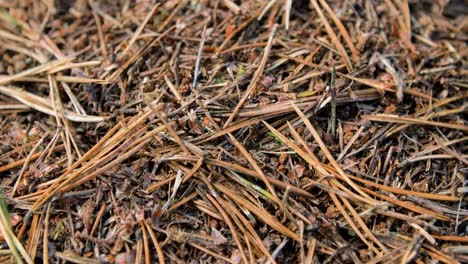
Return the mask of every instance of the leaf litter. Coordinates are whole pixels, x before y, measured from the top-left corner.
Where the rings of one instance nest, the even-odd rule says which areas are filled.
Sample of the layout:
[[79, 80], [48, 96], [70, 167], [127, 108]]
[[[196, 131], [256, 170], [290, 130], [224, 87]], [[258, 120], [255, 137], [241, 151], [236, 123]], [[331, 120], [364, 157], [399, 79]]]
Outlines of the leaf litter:
[[356, 0], [350, 1], [301, 0], [267, 1], [202, 0], [136, 1], [24, 1], [0, 1], [0, 262], [5, 263], [429, 263], [459, 263], [468, 262], [467, 156], [466, 88], [467, 18], [463, 1]]

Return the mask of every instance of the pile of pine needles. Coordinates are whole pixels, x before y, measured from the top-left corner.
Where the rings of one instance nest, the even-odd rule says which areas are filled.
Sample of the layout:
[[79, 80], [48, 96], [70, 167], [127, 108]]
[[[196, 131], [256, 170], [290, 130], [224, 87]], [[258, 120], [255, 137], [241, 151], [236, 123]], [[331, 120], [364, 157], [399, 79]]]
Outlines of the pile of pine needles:
[[89, 1], [17, 0], [0, 2], [0, 263], [413, 263], [459, 263], [468, 261], [467, 136], [466, 106], [467, 92], [468, 19], [463, 1], [373, 0], [332, 1], [320, 0], [251, 0]]

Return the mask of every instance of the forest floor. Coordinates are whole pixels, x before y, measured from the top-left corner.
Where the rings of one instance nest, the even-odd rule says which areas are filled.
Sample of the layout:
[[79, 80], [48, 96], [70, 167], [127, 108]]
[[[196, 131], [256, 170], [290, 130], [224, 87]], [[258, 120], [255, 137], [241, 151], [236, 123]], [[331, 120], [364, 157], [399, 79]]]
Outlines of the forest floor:
[[467, 96], [468, 17], [464, 1], [374, 0], [331, 1], [319, 0], [196, 1], [16, 0], [0, 2], [0, 263], [398, 263], [468, 263]]

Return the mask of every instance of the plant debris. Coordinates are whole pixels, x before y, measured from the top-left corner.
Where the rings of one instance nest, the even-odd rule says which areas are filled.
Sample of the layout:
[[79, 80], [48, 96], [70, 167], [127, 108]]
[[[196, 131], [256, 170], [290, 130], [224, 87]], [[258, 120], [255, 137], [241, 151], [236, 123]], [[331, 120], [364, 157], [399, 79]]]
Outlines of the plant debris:
[[311, 0], [237, 1], [233, 0], [53, 1], [0, 1], [0, 263], [389, 263], [468, 263], [467, 150], [467, 15], [463, 1], [367, 0], [339, 1]]

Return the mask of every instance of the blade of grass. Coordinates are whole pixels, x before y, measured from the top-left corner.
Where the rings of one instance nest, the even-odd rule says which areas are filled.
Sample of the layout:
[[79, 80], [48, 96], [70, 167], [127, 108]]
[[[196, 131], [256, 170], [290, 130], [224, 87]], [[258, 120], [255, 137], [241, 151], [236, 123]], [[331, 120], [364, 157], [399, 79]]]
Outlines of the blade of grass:
[[15, 259], [19, 263], [23, 263], [23, 258], [28, 264], [32, 264], [33, 262], [21, 243], [13, 232], [12, 230], [12, 226], [10, 221], [8, 209], [5, 201], [5, 197], [2, 188], [0, 188], [0, 230], [8, 245]]

